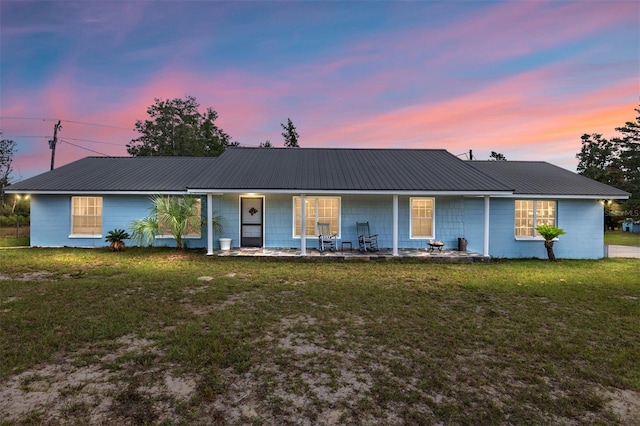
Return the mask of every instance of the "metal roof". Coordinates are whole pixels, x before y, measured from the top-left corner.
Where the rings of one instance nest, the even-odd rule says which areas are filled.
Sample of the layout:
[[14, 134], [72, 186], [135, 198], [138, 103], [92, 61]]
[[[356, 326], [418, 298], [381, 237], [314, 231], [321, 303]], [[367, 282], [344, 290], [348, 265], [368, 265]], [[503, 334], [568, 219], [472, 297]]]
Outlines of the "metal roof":
[[591, 179], [546, 162], [536, 161], [478, 161], [474, 160], [466, 162], [475, 168], [513, 188], [515, 194], [526, 195], [546, 195], [551, 196], [605, 198], [627, 198], [631, 195], [624, 191]]
[[346, 149], [296, 148], [231, 148], [220, 157], [215, 169], [212, 173], [202, 175], [189, 186], [194, 189], [213, 190], [264, 191], [275, 190], [303, 191], [360, 191], [367, 192], [404, 191], [460, 192], [511, 192], [511, 188], [479, 171], [445, 150], [414, 149]]
[[6, 192], [57, 193], [94, 192], [185, 192], [190, 183], [194, 181], [199, 175], [204, 174], [215, 167], [217, 157], [88, 157], [6, 187]]
[[558, 196], [586, 196], [608, 198], [628, 198], [628, 193], [584, 177], [545, 162], [499, 161], [464, 161], [444, 150], [438, 149], [333, 149], [311, 148], [240, 148], [229, 148], [221, 157], [88, 157], [6, 187], [8, 193], [108, 193], [231, 192], [354, 192], [387, 193], [391, 192], [488, 194], [497, 195], [524, 194]]

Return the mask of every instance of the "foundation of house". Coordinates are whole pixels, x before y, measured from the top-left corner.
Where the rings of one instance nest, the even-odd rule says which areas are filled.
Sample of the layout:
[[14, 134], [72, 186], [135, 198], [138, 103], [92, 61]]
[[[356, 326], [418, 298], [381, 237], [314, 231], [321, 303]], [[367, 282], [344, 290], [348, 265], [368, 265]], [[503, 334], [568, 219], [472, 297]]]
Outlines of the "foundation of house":
[[475, 252], [447, 249], [430, 251], [426, 248], [412, 249], [398, 249], [398, 256], [393, 256], [391, 248], [382, 248], [375, 252], [361, 252], [357, 250], [348, 251], [338, 250], [321, 252], [315, 248], [308, 248], [306, 255], [302, 256], [299, 248], [233, 248], [228, 251], [215, 251], [214, 255], [222, 257], [263, 257], [288, 259], [295, 258], [314, 260], [372, 261], [383, 261], [401, 259], [413, 259], [427, 262], [444, 263], [490, 263], [491, 258]]

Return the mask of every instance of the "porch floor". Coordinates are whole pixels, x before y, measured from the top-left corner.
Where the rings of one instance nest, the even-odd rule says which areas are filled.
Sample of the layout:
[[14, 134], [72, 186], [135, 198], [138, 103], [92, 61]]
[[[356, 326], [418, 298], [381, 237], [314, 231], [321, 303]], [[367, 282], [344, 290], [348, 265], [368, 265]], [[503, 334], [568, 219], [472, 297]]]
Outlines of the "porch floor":
[[490, 257], [486, 257], [481, 254], [469, 251], [461, 251], [450, 249], [429, 251], [425, 248], [409, 249], [398, 249], [398, 256], [393, 256], [391, 248], [382, 248], [378, 251], [361, 253], [357, 248], [352, 250], [338, 250], [334, 252], [329, 251], [321, 252], [316, 248], [307, 248], [306, 257], [302, 257], [300, 248], [233, 248], [227, 251], [217, 250], [212, 255], [223, 257], [258, 257], [283, 258], [304, 258], [312, 260], [319, 260], [323, 259], [330, 260], [361, 261], [403, 259], [414, 259], [429, 262], [452, 263], [470, 263], [479, 262], [486, 263], [490, 262]]

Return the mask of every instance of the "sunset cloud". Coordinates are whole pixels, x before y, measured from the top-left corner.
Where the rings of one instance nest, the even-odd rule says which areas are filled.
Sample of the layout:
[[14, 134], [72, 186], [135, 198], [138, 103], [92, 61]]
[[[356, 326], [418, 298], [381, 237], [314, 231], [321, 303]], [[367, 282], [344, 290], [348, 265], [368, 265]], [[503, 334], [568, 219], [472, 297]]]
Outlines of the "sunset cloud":
[[210, 106], [219, 113], [218, 125], [243, 145], [254, 146], [269, 139], [275, 145], [282, 145], [280, 124], [291, 118], [298, 129], [303, 147], [368, 147], [445, 148], [457, 155], [472, 150], [478, 158], [486, 158], [493, 149], [510, 159], [545, 160], [574, 170], [582, 133], [614, 134], [614, 128], [632, 119], [639, 100], [640, 5], [635, 2], [481, 2], [307, 3], [159, 2], [1, 2], [0, 129], [19, 146], [14, 161], [17, 179], [49, 170], [49, 142], [56, 120], [64, 120], [55, 164], [61, 165], [88, 155], [126, 155], [126, 144], [138, 135], [133, 131], [136, 120], [143, 120], [155, 98], [168, 99], [195, 95], [203, 110]]

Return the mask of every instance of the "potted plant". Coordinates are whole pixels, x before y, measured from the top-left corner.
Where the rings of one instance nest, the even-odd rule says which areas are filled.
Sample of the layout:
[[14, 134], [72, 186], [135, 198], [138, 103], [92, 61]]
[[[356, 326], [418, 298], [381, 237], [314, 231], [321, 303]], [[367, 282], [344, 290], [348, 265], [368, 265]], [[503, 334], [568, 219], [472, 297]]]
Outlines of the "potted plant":
[[553, 251], [554, 239], [561, 235], [567, 234], [564, 230], [550, 225], [540, 225], [536, 227], [536, 231], [545, 239], [544, 245], [547, 251], [548, 256], [549, 260], [553, 261], [557, 260]]
[[130, 235], [123, 229], [115, 229], [108, 232], [107, 237], [106, 235], [105, 241], [110, 243], [109, 247], [111, 251], [123, 251], [125, 247], [124, 239], [130, 239]]

